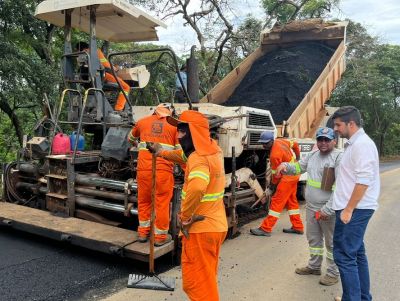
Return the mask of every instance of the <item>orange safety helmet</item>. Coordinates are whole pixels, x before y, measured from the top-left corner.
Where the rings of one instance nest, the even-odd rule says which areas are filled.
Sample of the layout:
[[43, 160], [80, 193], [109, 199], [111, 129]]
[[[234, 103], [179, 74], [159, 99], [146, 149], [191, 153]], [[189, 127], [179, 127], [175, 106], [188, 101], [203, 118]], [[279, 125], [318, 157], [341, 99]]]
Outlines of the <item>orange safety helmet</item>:
[[156, 107], [154, 112], [159, 116], [157, 117], [164, 117], [171, 116], [172, 114], [171, 109], [171, 105], [168, 103], [161, 103]]

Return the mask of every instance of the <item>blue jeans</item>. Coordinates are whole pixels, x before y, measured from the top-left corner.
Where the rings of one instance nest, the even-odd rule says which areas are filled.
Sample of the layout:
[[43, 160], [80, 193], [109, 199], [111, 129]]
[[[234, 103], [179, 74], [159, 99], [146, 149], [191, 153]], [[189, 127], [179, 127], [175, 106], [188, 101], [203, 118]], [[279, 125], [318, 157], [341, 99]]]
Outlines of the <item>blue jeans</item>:
[[373, 299], [370, 293], [370, 284], [368, 264], [367, 258], [365, 253], [364, 240], [364, 235], [369, 221], [374, 212], [372, 209], [355, 209], [349, 224], [344, 224], [340, 218], [341, 210], [336, 211], [336, 219], [333, 243], [333, 254], [335, 262], [339, 269], [343, 290], [342, 301], [369, 301]]

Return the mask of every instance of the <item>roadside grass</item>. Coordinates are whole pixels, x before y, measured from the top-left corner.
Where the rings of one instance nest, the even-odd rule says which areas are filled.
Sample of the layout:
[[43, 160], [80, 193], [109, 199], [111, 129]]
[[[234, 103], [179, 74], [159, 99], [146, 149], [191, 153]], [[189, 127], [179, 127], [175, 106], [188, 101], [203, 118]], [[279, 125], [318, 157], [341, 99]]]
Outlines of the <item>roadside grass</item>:
[[380, 162], [387, 162], [396, 161], [400, 161], [400, 155], [389, 155], [391, 156], [386, 156], [380, 157]]

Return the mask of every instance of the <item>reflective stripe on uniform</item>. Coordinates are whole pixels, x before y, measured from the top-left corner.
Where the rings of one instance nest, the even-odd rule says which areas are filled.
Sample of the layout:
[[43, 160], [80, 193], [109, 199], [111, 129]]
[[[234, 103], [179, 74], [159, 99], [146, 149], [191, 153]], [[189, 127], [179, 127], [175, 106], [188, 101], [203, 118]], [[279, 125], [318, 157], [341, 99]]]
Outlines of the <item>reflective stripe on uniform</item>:
[[327, 252], [326, 257], [329, 259], [334, 260], [333, 255], [334, 254], [328, 251]]
[[[224, 191], [222, 191], [222, 192], [210, 194], [205, 194], [201, 200], [199, 201], [202, 202], [214, 202], [219, 200], [223, 198], [224, 195]], [[181, 195], [181, 201], [183, 201], [184, 200], [186, 196], [186, 192], [182, 190]]]
[[316, 247], [309, 247], [310, 253], [311, 255], [322, 256], [323, 256], [324, 248]]
[[210, 178], [209, 175], [203, 172], [199, 171], [193, 171], [189, 174], [188, 178], [189, 180], [195, 178], [199, 178], [204, 180], [208, 183], [207, 184], [210, 182]]
[[109, 61], [105, 58], [101, 58], [99, 59], [101, 63], [106, 63]]
[[122, 92], [121, 90], [119, 94], [122, 95], [125, 93], [125, 95], [128, 95], [130, 91], [128, 90], [123, 90]]
[[276, 174], [277, 171], [273, 169], [271, 169], [271, 174]]
[[299, 162], [296, 162], [294, 165], [296, 172], [296, 174], [300, 174], [301, 172], [301, 168]]
[[136, 138], [133, 136], [131, 130], [128, 135], [128, 141], [133, 142], [134, 142]]
[[[175, 146], [169, 144], [159, 143], [161, 146], [163, 150], [174, 150]], [[148, 151], [146, 144], [147, 143], [143, 141], [141, 142], [140, 142], [138, 146], [139, 150], [144, 150]]]
[[321, 188], [321, 182], [310, 179], [307, 179], [307, 185], [315, 188]]
[[[310, 179], [307, 179], [307, 185], [312, 187], [321, 189], [321, 182]], [[332, 191], [336, 190], [335, 189], [335, 185], [332, 185]]]
[[143, 221], [139, 221], [139, 226], [142, 227], [150, 227], [150, 220], [147, 220]]
[[158, 235], [168, 234], [168, 230], [163, 230], [156, 228], [155, 229], [155, 234]]
[[279, 218], [280, 216], [280, 212], [272, 211], [274, 210], [269, 209], [268, 215], [270, 215], [274, 217]]
[[291, 209], [293, 210], [288, 210], [288, 214], [291, 215], [296, 215], [300, 214], [300, 210], [298, 209]]
[[289, 140], [290, 146], [290, 150], [292, 154], [292, 157], [290, 163], [292, 163], [296, 162], [296, 155], [293, 149], [294, 144], [294, 140]]
[[224, 191], [222, 191], [222, 192], [210, 194], [205, 194], [201, 200], [199, 201], [202, 202], [214, 202], [219, 200], [223, 198], [224, 195]]
[[187, 162], [187, 158], [184, 152], [185, 151], [182, 151], [181, 156], [183, 161], [186, 162]]

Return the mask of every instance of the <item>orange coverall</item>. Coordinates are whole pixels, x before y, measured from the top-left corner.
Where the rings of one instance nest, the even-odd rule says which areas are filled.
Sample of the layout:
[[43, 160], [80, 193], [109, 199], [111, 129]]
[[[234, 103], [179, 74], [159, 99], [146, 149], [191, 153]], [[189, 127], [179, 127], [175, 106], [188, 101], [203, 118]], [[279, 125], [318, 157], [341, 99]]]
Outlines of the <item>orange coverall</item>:
[[269, 211], [267, 217], [262, 221], [261, 228], [267, 232], [272, 232], [272, 229], [279, 218], [281, 213], [284, 208], [287, 208], [292, 226], [293, 229], [303, 231], [304, 227], [300, 215], [299, 207], [296, 195], [297, 193], [297, 184], [300, 176], [284, 175], [278, 179], [275, 175], [277, 167], [283, 162], [295, 162], [300, 156], [300, 150], [297, 142], [284, 139], [276, 139], [274, 142], [270, 152], [270, 160], [272, 175], [272, 183], [276, 185], [277, 183], [277, 189], [274, 195], [272, 196]]
[[[116, 111], [120, 111], [124, 109], [126, 101], [126, 99], [123, 93], [128, 97], [130, 91], [130, 87], [125, 81], [118, 77], [117, 78], [123, 90], [119, 94], [114, 108]], [[100, 49], [97, 49], [97, 54], [100, 61], [100, 62], [104, 68], [111, 69], [111, 65], [103, 53]], [[106, 82], [117, 83], [117, 82], [115, 78], [112, 74], [113, 73], [105, 72], [105, 78]]]
[[[176, 128], [167, 122], [165, 116], [159, 116], [156, 112], [154, 114], [139, 120], [133, 128], [128, 138], [131, 142], [136, 136], [140, 138], [137, 171], [138, 199], [138, 214], [139, 220], [138, 235], [144, 237], [148, 236], [150, 232], [151, 201], [152, 179], [152, 156], [146, 147], [146, 142], [155, 142], [160, 143], [163, 149], [172, 150], [180, 148], [177, 138], [177, 132]], [[170, 214], [169, 206], [173, 193], [174, 180], [173, 175], [173, 163], [161, 158], [157, 158], [156, 169], [156, 177], [155, 222], [155, 242], [165, 240], [169, 230]]]
[[188, 122], [195, 150], [187, 159], [182, 150], [170, 151], [161, 151], [160, 156], [178, 163], [186, 163], [185, 178], [182, 192], [180, 217], [183, 222], [189, 220], [193, 214], [205, 216], [204, 220], [193, 223], [189, 229], [189, 238], [182, 236], [182, 256], [181, 254], [183, 288], [185, 292], [192, 301], [215, 301], [219, 300], [217, 276], [218, 263], [220, 248], [225, 238], [228, 227], [223, 199], [225, 183], [225, 176], [222, 152], [214, 140], [210, 138], [208, 122], [204, 115], [196, 111], [185, 111], [181, 114], [179, 122]]

